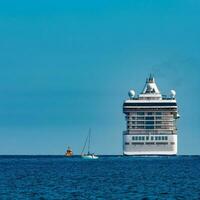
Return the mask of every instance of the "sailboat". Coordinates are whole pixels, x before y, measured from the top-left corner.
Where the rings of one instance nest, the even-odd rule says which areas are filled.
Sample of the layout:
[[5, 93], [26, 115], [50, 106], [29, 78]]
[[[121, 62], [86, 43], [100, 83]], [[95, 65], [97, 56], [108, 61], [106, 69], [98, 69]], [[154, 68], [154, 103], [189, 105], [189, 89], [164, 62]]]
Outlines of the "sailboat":
[[[89, 129], [89, 133], [84, 144], [84, 145], [83, 149], [81, 153], [81, 157], [84, 159], [98, 159], [98, 156], [94, 155], [94, 153], [90, 153], [90, 141], [91, 133], [91, 129]], [[86, 146], [88, 142], [88, 153], [86, 154], [83, 153], [86, 147]]]

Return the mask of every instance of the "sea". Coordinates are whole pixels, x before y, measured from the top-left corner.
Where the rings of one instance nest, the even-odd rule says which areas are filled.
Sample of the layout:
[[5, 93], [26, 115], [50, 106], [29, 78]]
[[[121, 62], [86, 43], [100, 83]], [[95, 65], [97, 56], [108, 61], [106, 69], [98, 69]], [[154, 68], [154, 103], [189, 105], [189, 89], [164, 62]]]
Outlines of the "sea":
[[113, 156], [100, 156], [98, 160], [85, 160], [77, 156], [68, 158], [63, 156], [0, 156], [0, 200], [13, 200], [17, 199], [22, 200], [27, 199], [54, 200], [67, 199], [65, 200], [76, 199], [106, 199], [110, 200], [115, 199], [138, 199], [147, 200], [162, 199], [164, 200], [169, 199], [185, 200], [200, 199], [200, 156], [185, 156], [163, 157], [135, 157]]

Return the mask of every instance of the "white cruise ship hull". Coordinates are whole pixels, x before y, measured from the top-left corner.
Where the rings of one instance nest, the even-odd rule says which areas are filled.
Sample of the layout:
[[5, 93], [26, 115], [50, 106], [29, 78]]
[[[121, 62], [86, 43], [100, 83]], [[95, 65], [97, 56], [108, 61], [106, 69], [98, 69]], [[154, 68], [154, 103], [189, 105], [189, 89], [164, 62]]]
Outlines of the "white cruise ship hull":
[[[162, 135], [153, 135], [149, 136], [147, 141], [146, 139], [146, 135], [143, 135], [144, 140], [142, 141], [137, 141], [133, 140], [133, 136], [137, 137], [136, 136], [138, 135], [124, 135], [123, 142], [123, 154], [129, 156], [149, 155], [161, 155], [165, 156], [170, 155], [177, 155], [177, 135], [170, 135], [164, 136], [164, 139], [165, 139], [166, 136], [166, 140], [163, 140], [162, 139]], [[152, 136], [153, 140], [151, 140], [151, 136]], [[140, 136], [139, 134], [138, 137]]]
[[140, 155], [177, 155], [177, 136], [178, 132], [176, 120], [180, 117], [178, 113], [178, 108], [175, 96], [176, 96], [176, 92], [172, 89], [170, 96], [162, 95], [159, 90], [156, 84], [154, 77], [151, 74], [146, 80], [145, 86], [142, 92], [141, 92], [137, 97], [134, 90], [129, 90], [129, 99], [125, 100], [123, 104], [123, 112], [125, 115], [126, 125], [126, 129], [123, 133], [123, 154], [127, 155], [135, 156]]

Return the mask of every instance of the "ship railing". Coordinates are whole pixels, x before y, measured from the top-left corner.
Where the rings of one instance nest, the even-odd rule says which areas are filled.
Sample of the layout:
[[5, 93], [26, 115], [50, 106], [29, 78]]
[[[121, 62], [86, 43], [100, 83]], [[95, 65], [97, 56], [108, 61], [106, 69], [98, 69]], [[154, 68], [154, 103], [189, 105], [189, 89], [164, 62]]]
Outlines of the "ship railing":
[[142, 131], [137, 130], [139, 131], [133, 131], [129, 130], [127, 131], [123, 131], [123, 135], [130, 135], [134, 134], [137, 135], [135, 134], [140, 135], [176, 135], [177, 133], [176, 129], [175, 131], [165, 131], [167, 130], [159, 131], [154, 131], [148, 132], [150, 131], [145, 131], [144, 130]]

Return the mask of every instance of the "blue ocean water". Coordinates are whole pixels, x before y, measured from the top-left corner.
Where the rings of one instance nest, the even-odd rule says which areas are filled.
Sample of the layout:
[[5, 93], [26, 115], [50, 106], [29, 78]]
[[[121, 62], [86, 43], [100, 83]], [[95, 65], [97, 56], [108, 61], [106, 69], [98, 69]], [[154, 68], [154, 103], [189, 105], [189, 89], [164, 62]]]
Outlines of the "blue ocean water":
[[49, 199], [136, 199], [200, 199], [200, 156], [187, 156], [165, 157], [133, 157], [111, 156], [103, 156], [96, 160], [84, 160], [79, 157], [67, 158], [63, 156], [0, 156], [0, 199]]

